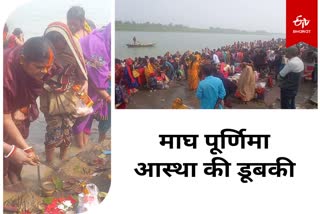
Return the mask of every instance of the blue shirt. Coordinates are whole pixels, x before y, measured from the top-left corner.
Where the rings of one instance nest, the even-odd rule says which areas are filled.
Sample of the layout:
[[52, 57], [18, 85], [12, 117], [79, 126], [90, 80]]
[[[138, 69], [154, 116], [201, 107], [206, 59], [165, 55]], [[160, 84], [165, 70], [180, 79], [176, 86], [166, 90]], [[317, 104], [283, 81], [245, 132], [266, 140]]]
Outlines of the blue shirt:
[[[197, 97], [200, 101], [200, 105], [201, 109], [214, 109], [217, 102], [219, 98], [223, 100], [226, 94], [225, 89], [223, 85], [223, 82], [218, 78], [211, 76], [207, 76], [204, 80], [200, 81], [196, 94]], [[222, 108], [221, 104], [218, 108]]]
[[164, 62], [165, 66], [168, 66], [170, 71], [174, 71], [175, 70], [173, 66], [170, 62], [166, 61], [165, 60], [165, 64]]

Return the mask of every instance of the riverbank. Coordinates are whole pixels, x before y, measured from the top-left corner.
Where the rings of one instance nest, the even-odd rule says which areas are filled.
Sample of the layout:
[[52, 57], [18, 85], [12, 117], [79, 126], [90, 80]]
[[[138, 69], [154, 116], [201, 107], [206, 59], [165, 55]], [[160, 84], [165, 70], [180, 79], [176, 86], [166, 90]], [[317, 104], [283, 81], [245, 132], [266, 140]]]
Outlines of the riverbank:
[[[137, 93], [130, 97], [129, 102], [128, 109], [171, 109], [172, 103], [174, 99], [178, 97], [182, 98], [184, 104], [188, 106], [193, 109], [199, 109], [200, 107], [199, 102], [195, 95], [195, 91], [189, 91], [187, 81], [183, 80], [181, 81], [175, 81], [171, 82], [168, 89], [158, 90], [151, 92], [145, 89], [139, 90]], [[253, 100], [245, 104], [238, 99], [234, 97], [230, 98], [232, 104], [232, 108], [225, 107], [225, 109], [280, 109], [280, 91], [279, 87], [275, 86], [271, 88], [267, 88], [264, 100]], [[317, 84], [309, 81], [304, 81], [306, 82], [302, 82], [298, 94], [296, 98], [296, 105], [297, 109], [317, 109], [317, 104], [314, 102], [309, 101], [314, 94], [317, 89]]]
[[190, 27], [180, 24], [171, 24], [167, 25], [158, 23], [150, 23], [148, 22], [144, 23], [140, 23], [125, 21], [126, 22], [119, 21], [115, 21], [115, 30], [118, 31], [133, 31], [154, 32], [175, 32], [196, 33], [213, 33], [234, 34], [240, 34], [261, 35], [269, 35], [274, 34], [276, 33], [271, 33], [263, 30], [251, 31], [242, 30], [236, 29], [225, 28], [215, 27], [211, 27], [207, 29], [201, 28]]

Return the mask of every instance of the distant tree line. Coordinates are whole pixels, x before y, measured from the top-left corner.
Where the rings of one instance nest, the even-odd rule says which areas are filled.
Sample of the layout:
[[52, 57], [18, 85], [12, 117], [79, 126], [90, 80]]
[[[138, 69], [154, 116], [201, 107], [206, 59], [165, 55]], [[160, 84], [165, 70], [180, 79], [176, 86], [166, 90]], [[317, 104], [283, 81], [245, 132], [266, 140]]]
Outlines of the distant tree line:
[[254, 31], [247, 31], [234, 29], [230, 29], [215, 27], [209, 27], [208, 29], [194, 28], [190, 27], [180, 24], [173, 24], [171, 23], [167, 25], [162, 24], [158, 23], [152, 23], [148, 22], [142, 23], [137, 23], [134, 21], [116, 21], [115, 23], [115, 27], [116, 31], [136, 31], [157, 32], [190, 32], [211, 33], [215, 33], [236, 34], [256, 34], [263, 35], [272, 34], [270, 33], [262, 30]]

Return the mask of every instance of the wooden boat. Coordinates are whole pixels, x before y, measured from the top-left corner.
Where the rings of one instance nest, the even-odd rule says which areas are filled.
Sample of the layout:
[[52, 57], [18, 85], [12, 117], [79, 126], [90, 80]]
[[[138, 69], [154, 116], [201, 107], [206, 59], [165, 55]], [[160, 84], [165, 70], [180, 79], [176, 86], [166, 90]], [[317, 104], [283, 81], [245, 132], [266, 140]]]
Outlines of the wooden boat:
[[148, 47], [152, 47], [156, 44], [154, 43], [148, 43], [144, 44], [126, 44], [128, 48], [133, 48]]

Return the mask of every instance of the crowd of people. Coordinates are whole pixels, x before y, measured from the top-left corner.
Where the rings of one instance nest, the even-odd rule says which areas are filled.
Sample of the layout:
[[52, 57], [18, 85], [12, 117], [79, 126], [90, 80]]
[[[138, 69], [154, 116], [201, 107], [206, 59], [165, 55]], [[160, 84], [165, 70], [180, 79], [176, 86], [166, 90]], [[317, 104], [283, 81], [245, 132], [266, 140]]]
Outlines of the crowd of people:
[[[280, 84], [282, 101], [289, 97], [296, 96], [298, 91], [300, 79], [317, 81], [317, 49], [302, 43], [298, 44], [294, 47], [286, 48], [286, 43], [285, 39], [274, 39], [267, 41], [239, 42], [216, 49], [205, 48], [198, 52], [187, 51], [181, 55], [179, 51], [173, 54], [167, 52], [164, 56], [150, 57], [148, 56], [115, 60], [115, 88], [116, 108], [126, 108], [128, 101], [128, 97], [142, 89], [148, 89], [152, 92], [158, 89], [165, 89], [169, 87], [171, 81], [187, 80], [188, 84], [188, 88], [193, 91], [200, 101], [200, 108], [215, 108], [232, 107], [232, 104], [228, 98], [231, 95], [239, 98], [246, 103], [257, 97], [264, 97], [265, 90], [264, 89], [265, 85], [272, 87], [276, 81]], [[283, 89], [287, 87], [288, 83], [295, 85], [292, 92]], [[281, 108], [294, 108], [294, 105], [288, 105], [281, 102]], [[293, 81], [290, 73], [297, 73], [300, 77]], [[264, 81], [266, 84], [256, 84], [260, 81]], [[231, 76], [237, 76], [240, 78], [235, 79]], [[222, 82], [223, 87], [220, 87]], [[217, 77], [220, 81], [216, 80]]]
[[[4, 80], [3, 96], [4, 109], [4, 186], [16, 185], [21, 182], [21, 172], [23, 164], [37, 165], [40, 161], [37, 153], [26, 141], [29, 135], [30, 122], [37, 120], [40, 110], [44, 115], [47, 126], [43, 141], [45, 148], [46, 160], [48, 164], [53, 161], [55, 148], [60, 148], [60, 159], [64, 161], [73, 136], [79, 148], [84, 148], [88, 141], [94, 118], [99, 121], [99, 142], [103, 141], [111, 124], [111, 110], [110, 105], [111, 97], [110, 86], [111, 88], [110, 67], [111, 57], [110, 53], [111, 47], [111, 28], [109, 24], [97, 30], [92, 21], [86, 20], [84, 8], [73, 6], [67, 12], [67, 23], [57, 22], [50, 23], [42, 35], [24, 40], [22, 29], [16, 28], [11, 35], [8, 35], [9, 30], [6, 24], [3, 35], [4, 41], [4, 72], [3, 76]], [[40, 99], [40, 107], [37, 103], [36, 99]]]

